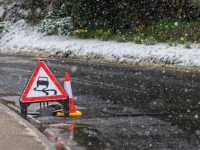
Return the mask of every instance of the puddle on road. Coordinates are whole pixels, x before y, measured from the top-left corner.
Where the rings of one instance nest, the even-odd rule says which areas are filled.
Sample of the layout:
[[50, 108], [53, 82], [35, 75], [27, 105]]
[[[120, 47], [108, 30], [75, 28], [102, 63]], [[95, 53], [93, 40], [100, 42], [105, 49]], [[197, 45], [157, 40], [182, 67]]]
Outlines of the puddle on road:
[[[197, 136], [189, 134], [178, 128], [160, 120], [159, 119], [142, 116], [140, 117], [126, 117], [110, 118], [105, 120], [93, 119], [89, 120], [96, 125], [89, 125], [86, 123], [78, 123], [73, 120], [68, 120], [67, 122], [59, 123], [48, 125], [43, 133], [56, 148], [58, 150], [64, 150], [68, 148], [75, 150], [92, 150], [115, 149], [151, 149], [151, 150], [158, 149], [187, 149], [196, 150], [200, 144], [199, 139]], [[84, 121], [88, 121], [87, 119]]]
[[95, 127], [88, 125], [80, 124], [71, 123], [67, 124], [57, 124], [51, 125], [45, 129], [45, 130], [43, 133], [47, 138], [54, 146], [57, 150], [64, 150], [68, 148], [70, 148], [74, 150], [94, 150], [106, 149], [106, 146], [107, 148], [109, 144], [104, 142], [99, 139], [100, 136], [101, 138], [101, 134]]
[[77, 141], [78, 144], [88, 150], [100, 150], [107, 149], [107, 148], [109, 145], [108, 141], [106, 142], [100, 139], [102, 133], [95, 128], [91, 126], [85, 125], [80, 125], [80, 124], [76, 126], [75, 131], [75, 136], [74, 140]]

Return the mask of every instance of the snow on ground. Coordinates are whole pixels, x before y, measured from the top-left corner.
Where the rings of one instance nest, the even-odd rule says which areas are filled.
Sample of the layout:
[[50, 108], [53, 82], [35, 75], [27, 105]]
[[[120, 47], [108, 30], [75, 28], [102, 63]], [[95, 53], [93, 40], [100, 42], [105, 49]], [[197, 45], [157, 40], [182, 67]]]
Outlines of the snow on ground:
[[1, 34], [0, 45], [0, 51], [14, 53], [23, 54], [23, 52], [34, 52], [39, 53], [44, 52], [53, 57], [62, 57], [77, 58], [91, 60], [95, 59], [107, 62], [121, 63], [137, 65], [144, 64], [161, 64], [179, 66], [186, 66], [200, 68], [200, 49], [197, 45], [191, 44], [191, 49], [186, 48], [185, 45], [170, 46], [169, 44], [159, 43], [155, 45], [147, 45], [131, 43], [119, 43], [112, 41], [87, 40], [79, 39], [73, 37], [65, 36], [46, 36], [39, 32], [38, 33], [39, 27], [31, 27], [26, 24], [24, 20], [21, 20], [13, 25], [7, 25], [8, 29]]

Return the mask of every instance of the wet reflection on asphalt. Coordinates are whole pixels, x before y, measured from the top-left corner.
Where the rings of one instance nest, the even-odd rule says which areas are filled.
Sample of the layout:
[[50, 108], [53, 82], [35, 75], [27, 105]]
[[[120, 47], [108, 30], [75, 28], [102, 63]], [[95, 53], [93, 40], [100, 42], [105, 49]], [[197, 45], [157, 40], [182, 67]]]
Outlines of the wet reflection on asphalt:
[[140, 150], [149, 149], [153, 150], [158, 149], [171, 149], [178, 150], [185, 149], [195, 150], [199, 148], [199, 140], [197, 136], [189, 134], [176, 126], [172, 126], [170, 123], [164, 122], [156, 118], [144, 116], [142, 117], [114, 117], [104, 118], [80, 119], [76, 119], [73, 121], [68, 121], [68, 123], [52, 124], [45, 129], [44, 134], [48, 133], [52, 135], [51, 139], [60, 139], [56, 141], [52, 141], [53, 144], [60, 142], [65, 146], [67, 146], [75, 150], [77, 149], [98, 150], [111, 149], [109, 150], [118, 149], [124, 149], [128, 150], [135, 149], [142, 149]]

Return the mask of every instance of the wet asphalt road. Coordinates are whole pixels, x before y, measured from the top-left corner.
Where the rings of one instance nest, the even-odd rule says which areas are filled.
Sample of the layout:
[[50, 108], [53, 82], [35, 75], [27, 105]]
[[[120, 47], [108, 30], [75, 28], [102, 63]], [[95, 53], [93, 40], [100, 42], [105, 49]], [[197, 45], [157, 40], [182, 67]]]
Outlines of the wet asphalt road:
[[[69, 126], [71, 123], [75, 123], [73, 138], [69, 143], [69, 137], [61, 137], [71, 149], [86, 149], [90, 150], [97, 149], [121, 149], [153, 149], [171, 149], [192, 150], [200, 149], [200, 143], [199, 138], [200, 132], [199, 109], [200, 111], [199, 92], [200, 88], [199, 84], [200, 80], [200, 73], [196, 72], [182, 72], [166, 70], [150, 69], [133, 67], [117, 66], [105, 64], [101, 64], [57, 59], [46, 59], [45, 62], [50, 69], [62, 84], [64, 80], [64, 73], [69, 70], [71, 78], [72, 89], [76, 105], [87, 108], [86, 110], [83, 110], [83, 117], [79, 117], [71, 119], [58, 118], [52, 117], [40, 117], [39, 119], [49, 126], [47, 129], [54, 131], [60, 137], [62, 132], [68, 134]], [[17, 57], [0, 55], [0, 93], [14, 93], [21, 94], [39, 58], [29, 57]], [[66, 128], [64, 124], [59, 127], [58, 123], [68, 124]], [[58, 125], [53, 127], [50, 125]]]

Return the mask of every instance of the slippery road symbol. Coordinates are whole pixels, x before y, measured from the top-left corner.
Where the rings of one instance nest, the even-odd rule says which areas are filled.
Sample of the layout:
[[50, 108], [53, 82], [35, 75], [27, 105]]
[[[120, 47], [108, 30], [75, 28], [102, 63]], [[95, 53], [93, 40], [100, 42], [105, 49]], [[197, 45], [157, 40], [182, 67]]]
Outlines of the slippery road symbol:
[[[57, 91], [54, 89], [49, 89], [48, 90], [49, 82], [47, 77], [38, 77], [37, 84], [36, 82], [37, 86], [37, 88], [36, 86], [33, 90], [38, 92], [42, 92], [46, 94], [47, 95], [49, 95], [49, 92], [54, 92], [54, 95], [57, 95]], [[42, 89], [38, 87], [43, 87], [43, 86], [47, 87]]]

